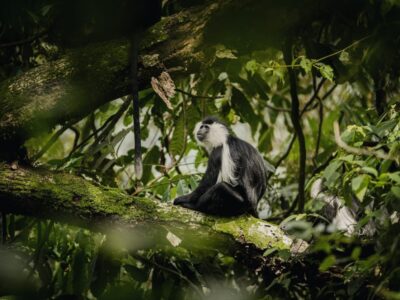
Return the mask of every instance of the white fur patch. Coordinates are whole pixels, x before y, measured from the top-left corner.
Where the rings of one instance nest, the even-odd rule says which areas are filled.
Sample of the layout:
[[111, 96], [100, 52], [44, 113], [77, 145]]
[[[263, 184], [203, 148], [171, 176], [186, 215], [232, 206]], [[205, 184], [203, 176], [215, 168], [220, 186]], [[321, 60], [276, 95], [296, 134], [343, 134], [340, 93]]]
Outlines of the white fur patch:
[[222, 161], [220, 174], [219, 174], [217, 182], [226, 182], [232, 185], [233, 186], [235, 186], [239, 183], [237, 183], [237, 179], [234, 174], [235, 174], [235, 165], [232, 159], [230, 152], [229, 146], [227, 142], [223, 143], [222, 154]]
[[200, 121], [199, 123], [197, 123], [194, 130], [194, 134], [196, 139], [198, 143], [204, 147], [207, 151], [209, 153], [211, 153], [213, 149], [227, 142], [227, 138], [229, 134], [229, 133], [227, 129], [224, 125], [218, 123], [214, 123], [210, 125], [209, 126], [209, 131], [205, 140], [201, 141], [197, 139], [197, 135], [196, 134], [200, 128], [202, 124]]
[[222, 146], [222, 157], [221, 168], [220, 172], [218, 176], [217, 182], [226, 182], [234, 186], [237, 185], [237, 179], [234, 175], [235, 171], [235, 165], [232, 159], [227, 141], [229, 134], [228, 129], [223, 125], [218, 123], [214, 123], [210, 125], [209, 131], [206, 138], [202, 141], [198, 141], [196, 134], [200, 127], [202, 123], [201, 122], [196, 125], [194, 132], [197, 141], [200, 145], [204, 146], [208, 153], [211, 153], [213, 149], [219, 146]]

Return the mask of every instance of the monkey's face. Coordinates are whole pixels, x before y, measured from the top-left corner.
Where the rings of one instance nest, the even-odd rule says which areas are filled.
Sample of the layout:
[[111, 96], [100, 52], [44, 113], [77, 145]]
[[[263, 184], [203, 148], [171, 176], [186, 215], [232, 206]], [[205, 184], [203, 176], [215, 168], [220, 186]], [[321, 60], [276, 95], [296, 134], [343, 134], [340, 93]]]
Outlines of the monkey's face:
[[201, 122], [199, 129], [197, 131], [196, 136], [198, 140], [198, 141], [203, 142], [206, 138], [208, 134], [210, 129], [210, 125], [202, 123]]
[[217, 147], [221, 145], [226, 142], [229, 132], [226, 126], [220, 122], [213, 118], [207, 118], [196, 125], [195, 131], [194, 133], [199, 144], [205, 147], [208, 152], [211, 152], [213, 148]]

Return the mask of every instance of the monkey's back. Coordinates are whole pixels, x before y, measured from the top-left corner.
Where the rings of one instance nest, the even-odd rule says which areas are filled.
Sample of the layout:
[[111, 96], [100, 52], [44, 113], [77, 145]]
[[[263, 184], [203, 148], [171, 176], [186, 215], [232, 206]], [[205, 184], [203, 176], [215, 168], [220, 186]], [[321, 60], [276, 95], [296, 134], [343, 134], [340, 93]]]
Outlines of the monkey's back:
[[244, 189], [248, 200], [251, 204], [254, 210], [256, 210], [258, 202], [266, 191], [266, 180], [267, 176], [264, 161], [259, 152], [250, 144], [234, 136], [229, 136], [228, 140], [228, 144], [230, 148], [231, 156], [235, 164], [235, 177], [237, 178], [238, 182]]

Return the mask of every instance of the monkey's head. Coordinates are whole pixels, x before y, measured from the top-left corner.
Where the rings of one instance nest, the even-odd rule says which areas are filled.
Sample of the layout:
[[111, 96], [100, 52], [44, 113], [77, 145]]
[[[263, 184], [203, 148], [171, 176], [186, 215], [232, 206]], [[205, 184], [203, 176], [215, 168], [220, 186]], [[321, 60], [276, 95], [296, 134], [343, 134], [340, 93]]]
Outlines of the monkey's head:
[[227, 126], [215, 117], [207, 117], [197, 124], [195, 128], [194, 132], [196, 139], [200, 145], [204, 146], [209, 153], [216, 147], [220, 146], [226, 142], [229, 135], [229, 130]]

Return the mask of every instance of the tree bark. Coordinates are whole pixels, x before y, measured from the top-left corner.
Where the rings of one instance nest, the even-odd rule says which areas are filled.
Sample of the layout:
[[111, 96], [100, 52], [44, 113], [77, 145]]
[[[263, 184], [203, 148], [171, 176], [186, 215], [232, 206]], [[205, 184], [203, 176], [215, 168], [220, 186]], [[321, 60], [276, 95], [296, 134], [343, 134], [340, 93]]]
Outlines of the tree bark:
[[[129, 67], [129, 41], [122, 39], [93, 44], [77, 49], [70, 49], [59, 59], [42, 65], [5, 81], [0, 84], [0, 148], [0, 152], [9, 153], [16, 149], [29, 136], [38, 132], [46, 130], [57, 124], [80, 119], [103, 104], [129, 93], [130, 80]], [[231, 0], [222, 0], [213, 3], [184, 10], [174, 15], [163, 19], [147, 31], [142, 41], [139, 64], [139, 88], [149, 87], [151, 77], [159, 75], [162, 70], [167, 71], [173, 76], [185, 75], [205, 64], [207, 60], [200, 46], [204, 47], [203, 38], [204, 30], [210, 18]]]
[[306, 243], [300, 246], [282, 232], [277, 226], [250, 216], [244, 216], [236, 218], [224, 218], [212, 217], [169, 204], [140, 197], [135, 198], [118, 190], [99, 186], [75, 175], [41, 169], [24, 168], [20, 167], [16, 168], [1, 162], [0, 167], [0, 210], [4, 212], [44, 218], [77, 225], [104, 232], [117, 228], [124, 228], [130, 230], [145, 229], [145, 234], [141, 231], [146, 238], [152, 237], [158, 242], [169, 242], [173, 244], [182, 242], [182, 246], [192, 247], [194, 236], [197, 248], [208, 248], [211, 241], [216, 243], [214, 247], [220, 247], [219, 251], [224, 252], [233, 245], [252, 245], [259, 250], [265, 250], [272, 247], [300, 252], [306, 248]]

